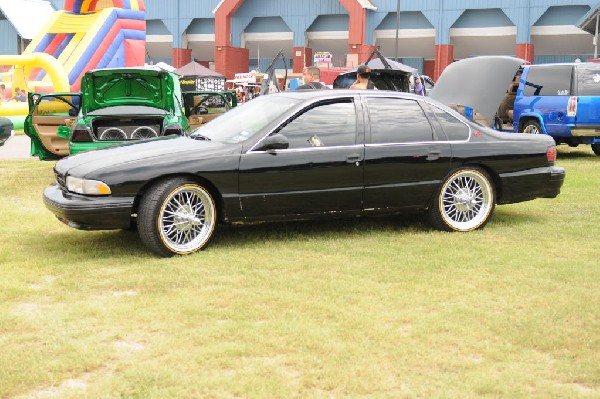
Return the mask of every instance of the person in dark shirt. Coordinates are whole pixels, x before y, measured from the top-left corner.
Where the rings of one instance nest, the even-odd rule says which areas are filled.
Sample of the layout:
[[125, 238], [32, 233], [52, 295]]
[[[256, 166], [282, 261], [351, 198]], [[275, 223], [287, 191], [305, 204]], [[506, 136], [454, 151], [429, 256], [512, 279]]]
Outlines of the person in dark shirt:
[[304, 84], [297, 87], [296, 90], [310, 90], [327, 89], [327, 86], [323, 85], [320, 81], [320, 68], [312, 66], [310, 67], [306, 67], [303, 72], [303, 78]]

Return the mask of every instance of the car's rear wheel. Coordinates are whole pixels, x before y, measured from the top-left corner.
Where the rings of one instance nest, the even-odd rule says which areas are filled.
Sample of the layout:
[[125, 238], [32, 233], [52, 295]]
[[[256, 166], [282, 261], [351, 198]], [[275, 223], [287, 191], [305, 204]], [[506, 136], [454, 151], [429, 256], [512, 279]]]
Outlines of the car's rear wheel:
[[495, 194], [494, 187], [488, 175], [482, 170], [478, 168], [463, 168], [455, 171], [445, 180], [433, 204], [429, 210], [429, 217], [434, 227], [446, 231], [459, 231], [464, 232], [483, 227], [488, 221], [492, 214], [495, 206]]
[[528, 120], [523, 126], [523, 130], [522, 128], [523, 133], [534, 134], [542, 134], [542, 131], [540, 126], [538, 122], [534, 120]]
[[600, 156], [600, 143], [595, 143], [591, 144], [592, 151], [597, 155]]
[[163, 256], [172, 256], [178, 254], [189, 254], [205, 248], [213, 235], [217, 221], [217, 209], [212, 196], [208, 190], [201, 185], [183, 178], [176, 178], [157, 183], [144, 194], [140, 202], [137, 221], [139, 233], [142, 241], [151, 251]]

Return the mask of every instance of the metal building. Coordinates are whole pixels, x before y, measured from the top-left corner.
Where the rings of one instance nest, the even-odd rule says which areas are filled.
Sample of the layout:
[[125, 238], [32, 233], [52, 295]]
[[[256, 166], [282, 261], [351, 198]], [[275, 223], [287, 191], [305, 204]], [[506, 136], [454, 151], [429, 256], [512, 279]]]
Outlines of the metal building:
[[[479, 55], [514, 55], [536, 63], [571, 61], [577, 58], [585, 60], [594, 56], [593, 18], [599, 6], [596, 0], [335, 0], [145, 0], [147, 13], [147, 62], [163, 61], [179, 67], [194, 59], [229, 77], [235, 73], [265, 68], [279, 50], [283, 50], [288, 60], [287, 67], [299, 72], [304, 65], [311, 64], [316, 53], [329, 53], [332, 67], [362, 62], [376, 46], [388, 57], [396, 58], [435, 78], [453, 60]], [[0, 18], [0, 30], [10, 37], [10, 27]], [[56, 9], [63, 8], [64, 0], [49, 0]]]

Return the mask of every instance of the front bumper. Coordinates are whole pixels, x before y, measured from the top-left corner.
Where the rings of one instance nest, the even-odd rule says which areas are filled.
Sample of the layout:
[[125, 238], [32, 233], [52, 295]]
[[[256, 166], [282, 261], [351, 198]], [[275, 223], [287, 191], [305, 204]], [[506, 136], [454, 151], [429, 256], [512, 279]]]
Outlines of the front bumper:
[[103, 230], [124, 229], [129, 228], [131, 224], [134, 199], [133, 197], [126, 197], [122, 198], [109, 196], [105, 197], [93, 197], [63, 192], [56, 183], [46, 187], [43, 196], [45, 206], [62, 222], [74, 228], [85, 230]]
[[550, 166], [546, 167], [536, 168], [517, 172], [503, 174], [499, 175], [502, 183], [502, 193], [498, 203], [503, 204], [519, 202], [530, 200], [537, 198], [555, 198], [559, 194], [565, 178], [566, 173], [564, 168], [556, 166]]

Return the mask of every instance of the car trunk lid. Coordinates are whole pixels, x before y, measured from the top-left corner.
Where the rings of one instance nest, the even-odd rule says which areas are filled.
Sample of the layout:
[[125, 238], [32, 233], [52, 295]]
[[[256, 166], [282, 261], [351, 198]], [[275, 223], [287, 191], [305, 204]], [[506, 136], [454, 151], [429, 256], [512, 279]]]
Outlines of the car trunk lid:
[[135, 106], [148, 106], [168, 110], [174, 110], [173, 97], [173, 82], [176, 78], [165, 71], [136, 69], [128, 69], [112, 69], [91, 71], [85, 74], [81, 84], [83, 99], [83, 107], [81, 111], [85, 114], [103, 108], [122, 105]]

